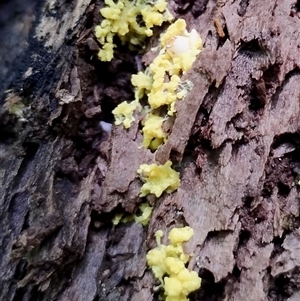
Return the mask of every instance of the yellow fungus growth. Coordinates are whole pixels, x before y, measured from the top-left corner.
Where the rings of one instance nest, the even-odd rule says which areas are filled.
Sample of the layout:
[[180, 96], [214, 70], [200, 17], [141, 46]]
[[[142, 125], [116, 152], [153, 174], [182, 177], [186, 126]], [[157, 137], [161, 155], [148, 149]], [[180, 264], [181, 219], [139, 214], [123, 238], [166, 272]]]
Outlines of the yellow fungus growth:
[[137, 172], [145, 182], [141, 188], [141, 197], [145, 196], [150, 193], [155, 195], [156, 197], [160, 197], [165, 190], [168, 194], [174, 191], [179, 187], [180, 181], [179, 177], [179, 173], [171, 168], [172, 163], [169, 159], [164, 165], [149, 164], [151, 165], [144, 164], [140, 165], [140, 166]]
[[[182, 18], [171, 24], [165, 33], [160, 36], [160, 44], [161, 50], [158, 55], [144, 72], [139, 72], [131, 77], [131, 81], [135, 89], [135, 98], [134, 103], [138, 102], [142, 99], [147, 99], [150, 109], [143, 122], [143, 146], [154, 151], [162, 144], [167, 141], [167, 135], [163, 130], [162, 125], [167, 116], [161, 116], [159, 109], [165, 106], [167, 107], [167, 115], [172, 116], [176, 113], [176, 109], [175, 104], [177, 100], [185, 97], [187, 93], [191, 90], [193, 85], [189, 81], [181, 82], [181, 75], [191, 68], [202, 47], [202, 41], [195, 29], [190, 32], [186, 31], [186, 23]], [[116, 118], [116, 124], [126, 124], [125, 129], [129, 127], [134, 119], [129, 113], [133, 114], [134, 109], [130, 111], [127, 104], [126, 117]], [[158, 11], [165, 9], [163, 4], [163, 0], [156, 2]], [[126, 107], [122, 107], [122, 112]], [[115, 116], [119, 117], [119, 113]]]
[[129, 44], [129, 49], [133, 49], [137, 46], [142, 47], [145, 39], [153, 34], [152, 28], [155, 26], [161, 26], [164, 21], [171, 21], [173, 18], [166, 8], [167, 5], [166, 0], [159, 0], [153, 3], [153, 1], [141, 0], [120, 0], [116, 1], [110, 0], [105, 0], [106, 7], [100, 9], [100, 13], [104, 19], [101, 24], [95, 27], [95, 35], [102, 46], [98, 54], [101, 61], [111, 61], [113, 57], [113, 51], [116, 46], [114, 43], [114, 37], [116, 36], [121, 40], [122, 44]]
[[180, 228], [173, 228], [170, 232], [168, 237], [171, 244], [167, 245], [161, 244], [160, 240], [163, 234], [161, 230], [157, 231], [155, 235], [158, 246], [147, 253], [147, 262], [155, 277], [160, 281], [163, 288], [166, 301], [188, 301], [187, 296], [192, 292], [200, 288], [201, 284], [201, 279], [195, 271], [190, 271], [185, 267], [190, 257], [184, 253], [183, 247], [183, 243], [188, 241], [192, 237], [194, 232], [192, 228], [188, 227], [184, 227]]
[[[150, 114], [148, 114], [144, 122], [143, 132], [144, 136], [143, 146], [152, 150], [156, 150], [160, 145], [166, 142], [167, 138], [162, 128], [162, 124], [165, 117], [161, 117], [151, 112], [165, 105], [168, 107], [168, 115], [173, 116], [176, 111], [175, 106], [176, 100], [181, 99], [191, 90], [192, 84], [181, 83], [180, 75], [190, 69], [197, 56], [201, 50], [202, 46], [202, 42], [200, 37], [194, 29], [189, 33], [186, 29], [186, 23], [183, 19], [179, 19], [174, 24], [170, 25], [166, 32], [161, 36], [160, 40], [162, 49], [159, 54], [145, 71], [132, 76], [131, 81], [135, 89], [135, 99], [134, 103], [147, 96], [150, 107]], [[126, 123], [129, 127], [134, 119], [130, 114], [126, 114], [126, 119], [125, 123], [120, 119], [116, 120], [116, 124]]]
[[153, 82], [151, 90], [148, 94], [148, 101], [152, 109], [155, 109], [165, 105], [169, 106], [168, 114], [172, 116], [175, 112], [175, 101], [184, 97], [186, 93], [182, 88], [179, 91], [179, 86], [181, 82], [180, 75], [190, 69], [202, 47], [202, 41], [197, 32], [193, 30], [189, 33], [186, 29], [186, 23], [184, 19], [179, 19], [169, 27], [165, 33], [160, 37], [161, 46], [163, 47], [160, 53], [149, 67], [153, 78]]
[[140, 204], [139, 208], [138, 206], [139, 212], [135, 214], [125, 215], [123, 214], [125, 213], [117, 213], [112, 220], [113, 225], [118, 225], [121, 221], [121, 223], [125, 223], [134, 221], [143, 225], [144, 226], [146, 226], [148, 223], [150, 219], [153, 209], [154, 208], [150, 206], [149, 203], [145, 202], [145, 203]]
[[115, 226], [119, 224], [121, 222], [124, 215], [123, 213], [120, 213], [116, 214], [112, 220], [113, 225], [115, 225]]
[[138, 72], [136, 75], [132, 75], [131, 80], [132, 85], [136, 87], [135, 94], [135, 99], [137, 100], [142, 99], [146, 92], [147, 94], [151, 89], [153, 81], [152, 77], [142, 72]]
[[139, 102], [135, 101], [133, 101], [129, 103], [126, 101], [125, 101], [121, 103], [111, 112], [114, 114], [115, 120], [115, 124], [118, 125], [123, 124], [126, 129], [128, 129], [131, 125], [131, 124], [135, 119], [133, 115], [134, 111], [140, 106]]
[[152, 215], [153, 207], [150, 206], [149, 203], [143, 203], [139, 206], [139, 211], [140, 209], [141, 213], [140, 215], [134, 215], [134, 218], [135, 222], [142, 224], [144, 226], [146, 226], [149, 222], [151, 215]]
[[164, 132], [162, 128], [162, 124], [164, 120], [165, 119], [161, 117], [153, 114], [148, 114], [145, 120], [144, 125], [142, 130], [143, 132], [143, 146], [146, 148], [150, 148], [151, 150], [155, 150], [157, 149], [159, 145], [166, 141], [166, 133]]

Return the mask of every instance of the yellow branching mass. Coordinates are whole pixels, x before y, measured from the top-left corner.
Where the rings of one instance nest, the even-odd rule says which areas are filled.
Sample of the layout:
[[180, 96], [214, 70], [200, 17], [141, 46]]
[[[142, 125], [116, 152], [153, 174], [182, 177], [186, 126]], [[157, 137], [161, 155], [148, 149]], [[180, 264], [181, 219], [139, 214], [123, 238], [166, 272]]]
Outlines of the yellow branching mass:
[[115, 124], [118, 125], [123, 124], [126, 129], [128, 129], [129, 128], [131, 124], [135, 119], [133, 115], [134, 111], [140, 106], [139, 102], [135, 101], [130, 102], [124, 101], [115, 108], [112, 112], [114, 114], [115, 118]]
[[148, 223], [150, 219], [152, 213], [153, 207], [150, 206], [148, 202], [140, 204], [139, 208], [138, 213], [129, 215], [124, 215], [124, 213], [120, 213], [116, 214], [114, 218], [112, 220], [113, 225], [117, 226], [120, 222], [125, 223], [129, 222], [134, 221], [143, 225], [144, 226], [146, 226]]
[[[132, 76], [131, 82], [135, 87], [135, 101], [138, 101], [145, 97], [147, 98], [150, 109], [148, 114], [145, 119], [143, 131], [144, 139], [143, 145], [148, 148], [154, 151], [162, 144], [167, 141], [167, 137], [162, 128], [162, 123], [168, 115], [173, 116], [176, 111], [175, 106], [176, 100], [181, 99], [186, 96], [187, 92], [191, 89], [191, 84], [185, 84], [181, 82], [181, 75], [190, 69], [202, 47], [202, 42], [200, 37], [194, 29], [189, 33], [186, 29], [186, 23], [183, 19], [179, 19], [169, 27], [165, 33], [161, 35], [160, 42], [161, 51], [145, 71]], [[167, 116], [161, 116], [158, 109], [164, 106], [168, 107]], [[114, 113], [117, 121], [119, 115]], [[135, 119], [131, 119], [130, 124]]]
[[[176, 101], [184, 98], [193, 85], [188, 81], [181, 82], [181, 76], [191, 68], [202, 48], [202, 41], [195, 29], [188, 32], [186, 28], [186, 22], [182, 19], [177, 19], [160, 37], [159, 52], [157, 56], [145, 71], [132, 75], [131, 82], [135, 89], [135, 99], [130, 102], [124, 101], [113, 110], [116, 125], [122, 125], [128, 129], [135, 120], [134, 113], [142, 119], [143, 147], [148, 148], [154, 151], [167, 141], [168, 136], [164, 129], [163, 123], [176, 113]], [[174, 19], [167, 9], [167, 0], [104, 0], [106, 6], [100, 10], [103, 20], [95, 29], [95, 34], [101, 46], [98, 56], [103, 61], [111, 61], [114, 54], [116, 37], [124, 44], [128, 45], [130, 50], [143, 48], [146, 38], [152, 36], [154, 26], [161, 26], [163, 22]], [[169, 236], [170, 245], [161, 244], [162, 231], [157, 231], [156, 235], [158, 246], [147, 253], [147, 262], [153, 273], [160, 281], [164, 291], [166, 301], [188, 301], [188, 294], [200, 288], [201, 280], [196, 272], [187, 270], [186, 265], [190, 257], [184, 253], [183, 244], [193, 236], [193, 230], [189, 227], [171, 229]], [[180, 182], [179, 173], [171, 168], [172, 162], [168, 160], [164, 165], [150, 164], [142, 164], [137, 171], [144, 183], [141, 188], [140, 198], [150, 194], [160, 197], [164, 192], [171, 193], [179, 188]], [[135, 221], [140, 223], [144, 226], [148, 224], [153, 209], [147, 202], [140, 205], [140, 215], [129, 215], [117, 214], [113, 220], [115, 225], [121, 222]], [[148, 101], [144, 108], [139, 104]]]
[[111, 61], [113, 57], [113, 51], [116, 46], [114, 41], [115, 35], [119, 38], [123, 44], [128, 44], [129, 49], [133, 49], [137, 46], [142, 47], [144, 40], [148, 37], [153, 35], [152, 27], [161, 25], [165, 21], [169, 21], [172, 19], [172, 15], [166, 9], [167, 4], [165, 0], [150, 1], [144, 0], [120, 0], [116, 1], [110, 0], [104, 0], [106, 6], [99, 11], [103, 18], [104, 18], [100, 25], [96, 26], [95, 30], [95, 34], [102, 47], [98, 54], [101, 61]]
[[155, 195], [156, 197], [160, 197], [165, 190], [168, 194], [174, 191], [179, 187], [180, 181], [179, 177], [179, 173], [171, 168], [172, 162], [168, 160], [164, 165], [160, 165], [152, 164], [149, 165], [145, 164], [140, 165], [140, 167], [137, 172], [145, 182], [141, 188], [141, 192], [140, 196], [145, 196], [150, 193]]
[[200, 288], [201, 284], [201, 279], [195, 271], [190, 271], [185, 267], [190, 257], [184, 253], [183, 247], [183, 243], [189, 240], [193, 235], [193, 229], [189, 227], [185, 227], [181, 228], [173, 228], [170, 232], [168, 237], [170, 242], [169, 246], [160, 243], [160, 240], [163, 234], [161, 230], [157, 231], [156, 235], [158, 246], [147, 253], [147, 262], [153, 273], [156, 278], [159, 279], [164, 290], [166, 301], [188, 301], [187, 296], [192, 292]]
[[181, 82], [180, 75], [190, 69], [197, 56], [201, 50], [202, 46], [202, 42], [197, 32], [193, 29], [189, 34], [186, 29], [186, 23], [183, 19], [179, 19], [168, 28], [166, 32], [161, 37], [160, 41], [163, 48], [159, 55], [154, 60], [150, 66], [150, 70], [153, 78], [152, 90], [148, 93], [148, 101], [152, 109], [158, 108], [164, 105], [168, 105], [169, 109], [168, 114], [172, 116], [175, 112], [174, 104], [177, 99], [181, 99], [184, 95], [183, 91], [178, 91], [178, 87]]

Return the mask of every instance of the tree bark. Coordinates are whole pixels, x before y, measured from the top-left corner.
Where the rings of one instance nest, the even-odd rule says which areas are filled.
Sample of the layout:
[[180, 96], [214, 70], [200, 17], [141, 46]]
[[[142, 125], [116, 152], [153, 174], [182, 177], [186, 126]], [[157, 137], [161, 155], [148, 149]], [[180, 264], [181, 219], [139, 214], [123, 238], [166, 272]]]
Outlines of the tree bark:
[[[0, 50], [1, 64], [0, 99], [0, 242], [0, 301], [41, 301], [160, 300], [155, 288], [157, 284], [146, 264], [146, 252], [155, 246], [154, 232], [161, 228], [166, 235], [172, 227], [188, 225], [194, 229], [195, 235], [185, 246], [186, 252], [193, 255], [188, 268], [197, 271], [202, 278], [202, 288], [190, 296], [190, 300], [249, 300], [292, 301], [300, 299], [300, 238], [299, 197], [300, 163], [299, 156], [300, 134], [300, 59], [299, 52], [300, 4], [292, 1], [253, 0], [225, 1], [169, 1], [170, 9], [200, 33], [205, 45], [193, 67], [184, 77], [193, 82], [194, 88], [185, 98], [177, 102], [177, 113], [167, 142], [154, 153], [140, 147], [142, 139], [138, 119], [128, 131], [120, 126], [113, 126], [112, 132], [104, 132], [99, 121], [113, 122], [111, 110], [121, 101], [134, 99], [129, 77], [137, 70], [138, 60], [148, 61], [147, 53], [143, 56], [120, 47], [111, 63], [100, 63], [96, 56], [98, 46], [92, 31], [100, 19], [99, 8], [104, 4], [99, 1], [78, 0], [70, 1], [27, 1], [26, 6], [19, 0], [0, 3], [0, 36], [4, 38]], [[139, 196], [141, 183], [136, 172], [140, 164], [156, 162], [165, 163], [170, 158], [180, 172], [181, 184], [177, 192], [156, 199], [146, 198], [155, 206], [149, 225], [145, 227], [133, 222], [113, 226], [112, 219], [117, 213], [134, 214], [142, 200]], [[157, 36], [148, 42], [156, 44]]]

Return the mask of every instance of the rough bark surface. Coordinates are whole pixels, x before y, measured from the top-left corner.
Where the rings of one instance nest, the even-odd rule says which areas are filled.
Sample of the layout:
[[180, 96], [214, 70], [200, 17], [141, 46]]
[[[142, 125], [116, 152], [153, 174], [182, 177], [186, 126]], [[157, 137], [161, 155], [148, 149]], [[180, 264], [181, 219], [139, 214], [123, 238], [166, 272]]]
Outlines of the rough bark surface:
[[[199, 273], [203, 280], [201, 289], [190, 296], [190, 300], [273, 301], [300, 300], [300, 221], [299, 217], [300, 141], [300, 34], [300, 3], [291, 0], [187, 1], [170, 1], [170, 8], [201, 34], [205, 46], [192, 69], [184, 76], [195, 84], [193, 90], [177, 104], [177, 112], [167, 143], [154, 153], [140, 147], [142, 139], [138, 119], [128, 131], [114, 126], [111, 133], [104, 132], [98, 122], [113, 122], [111, 110], [122, 101], [134, 98], [129, 78], [137, 69], [137, 60], [149, 61], [148, 57], [119, 48], [112, 63], [100, 63], [96, 57], [98, 46], [93, 35], [93, 28], [100, 21], [99, 8], [104, 4], [100, 1], [82, 0], [66, 1], [52, 0], [22, 2], [15, 0], [0, 3], [0, 35], [3, 39], [0, 49], [0, 184], [0, 301], [58, 301], [159, 300], [159, 293], [154, 290], [157, 283], [146, 266], [146, 252], [155, 245], [154, 232], [160, 228], [166, 233], [174, 226], [190, 225], [196, 234], [184, 247], [193, 256], [188, 266]], [[111, 221], [116, 213], [134, 213], [142, 200], [139, 196], [141, 184], [136, 172], [141, 163], [162, 162], [172, 159], [182, 181], [178, 191], [155, 200], [148, 196], [155, 209], [147, 227], [132, 222], [113, 226]], [[157, 36], [149, 42], [155, 44]]]

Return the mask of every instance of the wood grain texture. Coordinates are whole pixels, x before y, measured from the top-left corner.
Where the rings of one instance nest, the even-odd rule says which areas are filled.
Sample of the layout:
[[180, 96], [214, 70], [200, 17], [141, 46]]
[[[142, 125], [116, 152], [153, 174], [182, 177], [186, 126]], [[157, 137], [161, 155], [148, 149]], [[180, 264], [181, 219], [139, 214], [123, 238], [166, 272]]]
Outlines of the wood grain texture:
[[[164, 243], [170, 228], [189, 224], [196, 234], [185, 246], [187, 252], [193, 254], [188, 267], [200, 273], [203, 280], [201, 289], [190, 296], [190, 300], [263, 301], [298, 300], [300, 288], [299, 233], [299, 191], [300, 99], [299, 13], [291, 1], [179, 1], [170, 1], [170, 7], [177, 15], [186, 19], [189, 27], [197, 29], [203, 38], [204, 47], [193, 67], [182, 79], [193, 81], [193, 89], [185, 99], [178, 101], [176, 119], [165, 126], [170, 130], [168, 141], [154, 153], [141, 147], [140, 123], [143, 116], [138, 114], [130, 131], [115, 126], [109, 134], [100, 127], [100, 121], [113, 122], [111, 111], [118, 103], [134, 98], [129, 76], [138, 70], [137, 61], [149, 63], [152, 53], [130, 53], [122, 47], [116, 51], [114, 60], [110, 64], [98, 62], [96, 55], [98, 46], [92, 31], [100, 19], [99, 8], [104, 4], [100, 1], [31, 1], [20, 13], [10, 6], [0, 5], [0, 12], [9, 11], [8, 18], [0, 20], [2, 37], [14, 34], [14, 40], [6, 40], [0, 50], [1, 63], [0, 134], [0, 300], [11, 301], [60, 301], [159, 300], [158, 283], [146, 267], [146, 252], [156, 244], [153, 234], [160, 228], [165, 232]], [[133, 214], [143, 200], [138, 196], [142, 183], [136, 172], [140, 164], [166, 161], [172, 160], [181, 177], [181, 185], [178, 191], [155, 200], [152, 196], [146, 198], [155, 207], [148, 227], [133, 223], [113, 225], [111, 221], [116, 213]], [[9, 113], [14, 101], [22, 104], [22, 118]], [[155, 46], [156, 36], [149, 42]]]

